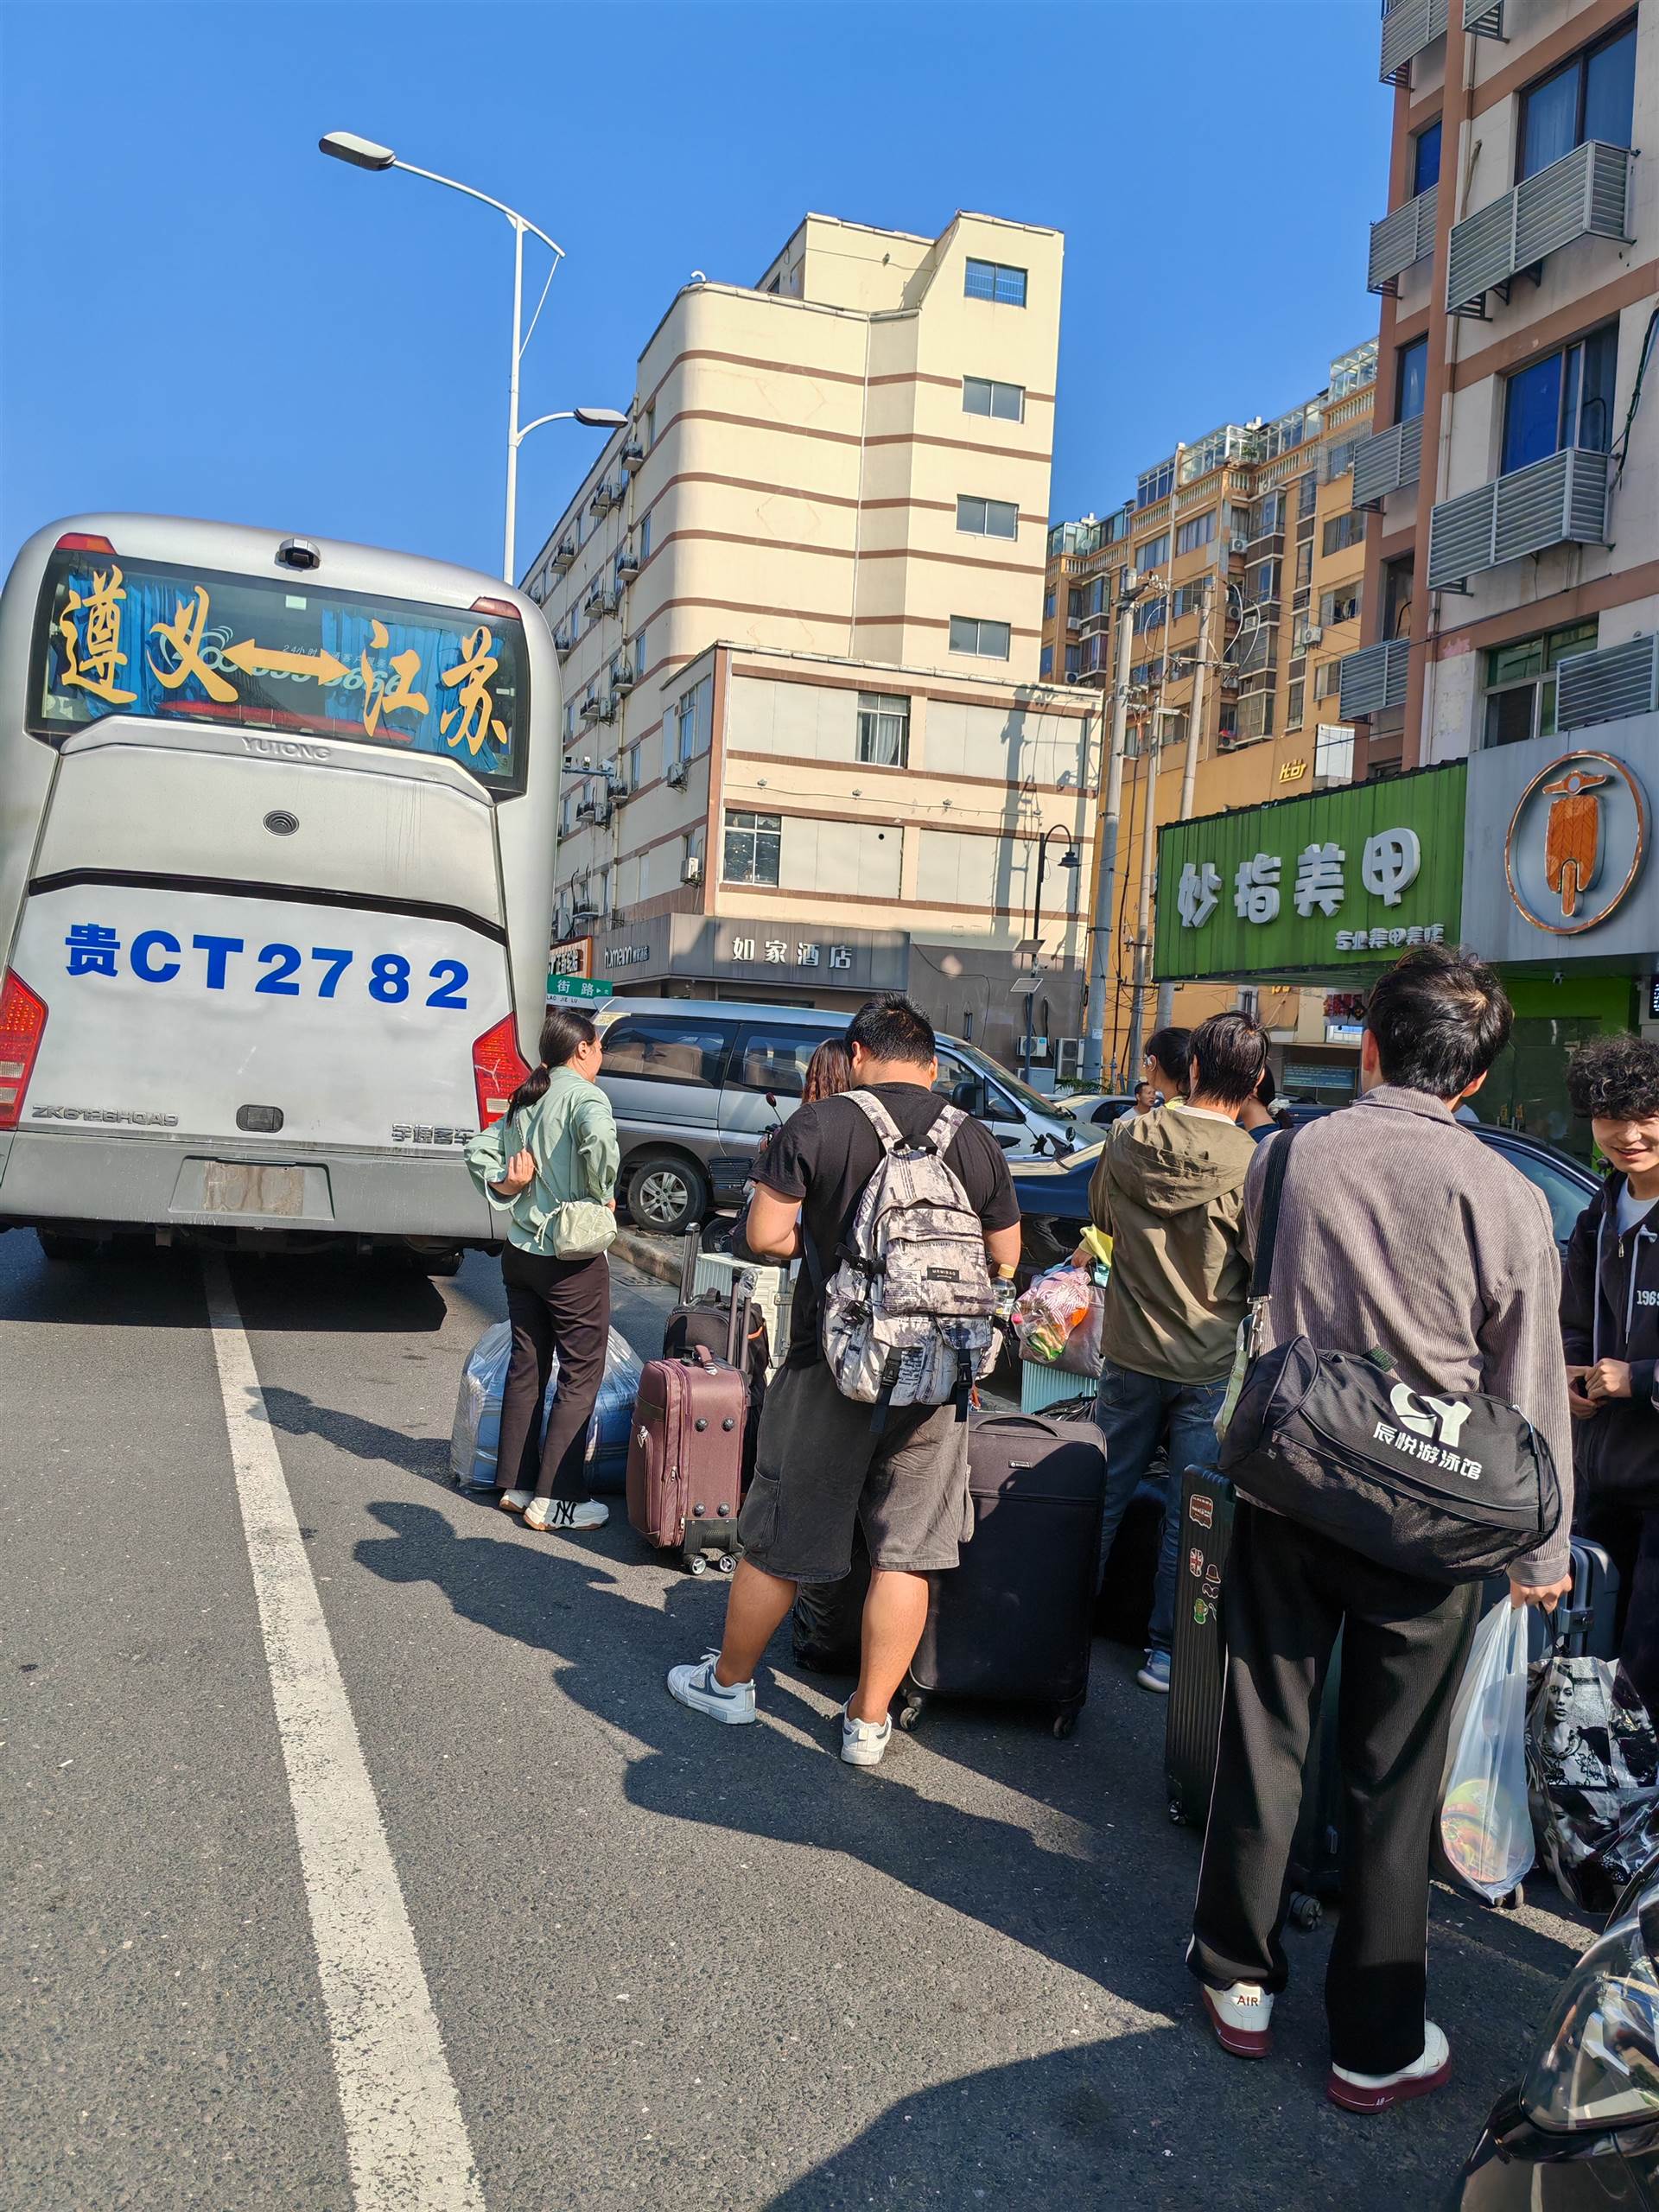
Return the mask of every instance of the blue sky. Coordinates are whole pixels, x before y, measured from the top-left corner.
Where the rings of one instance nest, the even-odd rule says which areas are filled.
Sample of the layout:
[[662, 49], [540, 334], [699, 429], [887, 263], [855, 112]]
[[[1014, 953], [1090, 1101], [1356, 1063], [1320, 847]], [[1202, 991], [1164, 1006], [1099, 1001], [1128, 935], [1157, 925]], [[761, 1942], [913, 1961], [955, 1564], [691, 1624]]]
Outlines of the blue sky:
[[[1067, 238], [1053, 513], [1108, 508], [1132, 490], [1135, 470], [1219, 421], [1276, 413], [1320, 386], [1329, 358], [1376, 328], [1363, 280], [1368, 222], [1384, 211], [1390, 95], [1378, 85], [1376, 0], [577, 0], [188, 4], [0, 2], [0, 240], [8, 302], [0, 333], [0, 558], [43, 521], [86, 507], [192, 512], [386, 543], [496, 569], [499, 556], [511, 234], [491, 212], [407, 176], [351, 171], [315, 151], [321, 130], [349, 127], [520, 207], [568, 251], [525, 365], [525, 416], [581, 401], [626, 406], [639, 348], [690, 271], [752, 283], [806, 208], [932, 235], [962, 207], [1061, 227]], [[519, 546], [532, 546], [591, 458], [593, 434], [557, 423], [523, 448]]]

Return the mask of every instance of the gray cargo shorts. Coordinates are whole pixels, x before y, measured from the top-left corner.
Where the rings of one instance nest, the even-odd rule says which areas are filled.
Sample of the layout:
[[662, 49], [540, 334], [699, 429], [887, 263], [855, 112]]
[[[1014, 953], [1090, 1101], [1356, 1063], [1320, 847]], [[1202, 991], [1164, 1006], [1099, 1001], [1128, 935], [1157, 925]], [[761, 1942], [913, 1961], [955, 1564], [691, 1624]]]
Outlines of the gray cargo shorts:
[[873, 1407], [842, 1397], [823, 1363], [782, 1370], [769, 1385], [760, 1427], [755, 1475], [739, 1520], [738, 1534], [753, 1564], [779, 1579], [804, 1583], [831, 1583], [850, 1572], [855, 1524], [861, 1522], [874, 1567], [920, 1573], [955, 1568], [974, 1528], [968, 1488], [968, 1426], [952, 1404], [891, 1411], [879, 1436], [872, 1431]]

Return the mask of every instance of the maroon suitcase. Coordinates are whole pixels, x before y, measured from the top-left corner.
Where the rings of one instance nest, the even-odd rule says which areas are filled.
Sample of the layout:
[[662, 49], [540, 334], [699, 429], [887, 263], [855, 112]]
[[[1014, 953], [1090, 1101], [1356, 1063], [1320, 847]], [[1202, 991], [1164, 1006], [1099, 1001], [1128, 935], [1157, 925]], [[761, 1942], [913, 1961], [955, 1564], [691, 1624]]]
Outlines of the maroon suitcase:
[[747, 1376], [734, 1363], [739, 1345], [747, 1342], [749, 1300], [739, 1294], [732, 1304], [727, 1359], [716, 1360], [703, 1344], [677, 1357], [652, 1360], [642, 1370], [626, 1470], [629, 1522], [652, 1546], [679, 1551], [691, 1573], [705, 1573], [711, 1554], [721, 1572], [731, 1572], [738, 1553], [737, 1521], [741, 1493], [744, 1437], [749, 1394]]

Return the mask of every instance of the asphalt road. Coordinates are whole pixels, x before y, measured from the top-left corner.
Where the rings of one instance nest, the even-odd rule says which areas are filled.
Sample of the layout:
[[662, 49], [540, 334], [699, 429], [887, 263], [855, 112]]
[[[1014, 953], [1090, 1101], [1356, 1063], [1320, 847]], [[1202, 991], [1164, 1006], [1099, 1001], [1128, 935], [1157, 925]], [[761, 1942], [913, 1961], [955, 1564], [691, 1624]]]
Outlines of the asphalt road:
[[[371, 2200], [412, 2212], [607, 2212], [632, 2203], [692, 2212], [836, 2212], [856, 2206], [1433, 2208], [1495, 2094], [1515, 2076], [1579, 1935], [1552, 1909], [1497, 1916], [1439, 1895], [1432, 1943], [1432, 2002], [1454, 2046], [1455, 2082], [1438, 2098], [1366, 2123], [1323, 2102], [1322, 1935], [1301, 1936], [1269, 2065], [1230, 2062], [1198, 2031], [1181, 1954], [1198, 1844], [1164, 1814], [1160, 1704], [1133, 1685], [1134, 1654], [1103, 1641], [1089, 1709], [1069, 1743], [1025, 1722], [938, 1708], [868, 1776], [834, 1758], [834, 1687], [796, 1672], [780, 1638], [755, 1730], [720, 1732], [665, 1696], [664, 1670], [715, 1639], [724, 1587], [654, 1564], [621, 1519], [590, 1540], [537, 1538], [448, 1486], [447, 1442], [463, 1356], [502, 1303], [493, 1264], [476, 1256], [448, 1283], [344, 1263], [238, 1262], [231, 1275], [285, 1479], [478, 2177], [438, 2194], [411, 2171]], [[0, 1739], [2, 2206], [358, 2212], [341, 2088], [354, 2061], [320, 1980], [315, 1863], [309, 1897], [277, 1718], [296, 1685], [272, 1681], [199, 1263], [171, 1254], [50, 1268], [29, 1235], [0, 1236]], [[671, 1293], [618, 1270], [618, 1321], [647, 1345]]]

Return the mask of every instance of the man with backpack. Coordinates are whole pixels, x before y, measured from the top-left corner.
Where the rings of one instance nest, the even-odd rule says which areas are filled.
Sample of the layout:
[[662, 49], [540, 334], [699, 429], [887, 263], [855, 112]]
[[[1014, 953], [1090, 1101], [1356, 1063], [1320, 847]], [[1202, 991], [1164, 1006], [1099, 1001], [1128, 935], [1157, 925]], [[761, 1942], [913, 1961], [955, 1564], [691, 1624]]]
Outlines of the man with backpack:
[[994, 1357], [992, 1269], [1010, 1285], [1020, 1248], [1020, 1211], [1002, 1152], [987, 1129], [933, 1092], [938, 1070], [932, 1026], [906, 996], [893, 993], [864, 1006], [848, 1030], [853, 1089], [797, 1110], [771, 1146], [750, 1203], [746, 1237], [756, 1256], [785, 1262], [801, 1254], [786, 1362], [770, 1388], [761, 1422], [755, 1478], [738, 1524], [745, 1551], [733, 1578], [721, 1650], [670, 1670], [667, 1687], [678, 1700], [728, 1726], [755, 1720], [754, 1670], [803, 1584], [833, 1584], [850, 1572], [855, 1524], [863, 1524], [873, 1573], [863, 1618], [861, 1679], [842, 1713], [842, 1757], [849, 1765], [877, 1765], [891, 1738], [888, 1711], [926, 1624], [930, 1573], [955, 1567], [972, 1526], [968, 1491], [968, 1393]]
[[[1364, 1445], [1387, 1464], [1381, 1487], [1330, 1420], [1314, 1459], [1347, 1529], [1371, 1544], [1364, 1552], [1292, 1512], [1309, 1456], [1276, 1434], [1258, 1467], [1241, 1438], [1255, 1385], [1249, 1373], [1222, 1453], [1243, 1491], [1274, 1475], [1280, 1511], [1238, 1497], [1221, 1603], [1227, 1660], [1218, 1758], [1188, 1956], [1215, 2037], [1232, 2056], [1266, 2057], [1274, 1999], [1288, 1976], [1281, 1936], [1287, 1872], [1312, 1737], [1338, 1632], [1342, 1637], [1339, 1726], [1343, 1892], [1324, 1992], [1332, 2050], [1326, 2095], [1342, 2108], [1369, 2113], [1439, 2088], [1451, 2070], [1447, 2038], [1425, 2015], [1429, 1860], [1453, 1704], [1473, 1630], [1478, 1582], [1428, 1572], [1425, 1530], [1442, 1503], [1469, 1529], [1504, 1497], [1505, 1466], [1482, 1435], [1536, 1458], [1541, 1436], [1559, 1478], [1561, 1510], [1553, 1533], [1509, 1567], [1511, 1604], [1549, 1603], [1570, 1588], [1571, 1453], [1566, 1382], [1556, 1319], [1560, 1274], [1549, 1210], [1541, 1192], [1453, 1118], [1509, 1040], [1513, 1013], [1495, 975], [1465, 950], [1438, 944], [1408, 952], [1374, 987], [1367, 1004], [1357, 1103], [1259, 1146], [1246, 1187], [1246, 1246], [1262, 1237], [1270, 1264], [1256, 1362], [1347, 1360], [1346, 1402], [1363, 1408]], [[1277, 1217], [1263, 1224], [1263, 1203], [1279, 1158]], [[1310, 1421], [1332, 1416], [1328, 1390]]]

